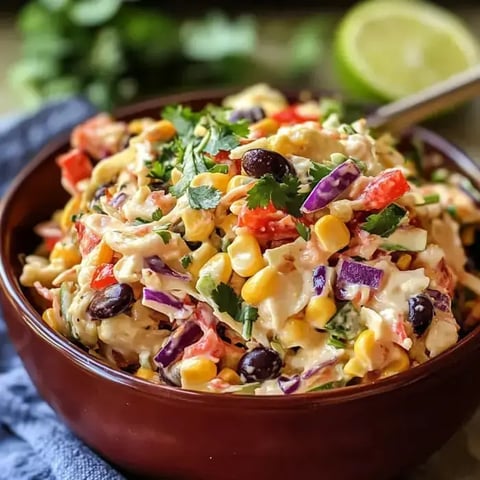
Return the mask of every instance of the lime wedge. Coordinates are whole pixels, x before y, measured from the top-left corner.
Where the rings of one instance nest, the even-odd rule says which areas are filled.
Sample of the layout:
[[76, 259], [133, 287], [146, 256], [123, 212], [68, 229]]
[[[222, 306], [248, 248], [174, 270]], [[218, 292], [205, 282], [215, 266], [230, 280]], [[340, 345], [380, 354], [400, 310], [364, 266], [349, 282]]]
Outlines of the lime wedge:
[[443, 8], [418, 0], [372, 0], [361, 3], [349, 11], [338, 26], [335, 42], [335, 58], [339, 74], [347, 90], [352, 94], [365, 98], [392, 100], [415, 92], [478, 64], [480, 60], [478, 42], [458, 18]]

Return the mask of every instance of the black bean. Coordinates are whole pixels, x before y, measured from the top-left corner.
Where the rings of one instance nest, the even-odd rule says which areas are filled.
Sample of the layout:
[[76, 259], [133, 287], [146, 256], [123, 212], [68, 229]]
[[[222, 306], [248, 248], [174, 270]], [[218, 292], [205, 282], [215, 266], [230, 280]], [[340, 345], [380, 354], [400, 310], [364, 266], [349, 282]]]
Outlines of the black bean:
[[240, 109], [234, 110], [231, 114], [229, 118], [230, 122], [237, 122], [241, 120], [246, 120], [253, 123], [261, 120], [266, 117], [265, 112], [261, 106], [256, 106], [251, 108], [245, 109]]
[[278, 353], [274, 350], [260, 346], [244, 354], [239, 362], [238, 369], [242, 381], [247, 382], [253, 382], [262, 381], [275, 378], [279, 375], [282, 365], [282, 361]]
[[165, 182], [158, 180], [154, 181], [152, 181], [148, 186], [151, 191], [155, 191], [166, 190], [167, 188], [167, 186]]
[[252, 177], [259, 178], [266, 174], [270, 174], [274, 176], [276, 180], [281, 181], [285, 175], [295, 172], [287, 160], [280, 154], [276, 152], [258, 148], [260, 149], [252, 149], [245, 152], [242, 158], [242, 167], [246, 174]]
[[123, 312], [130, 307], [134, 300], [134, 294], [130, 285], [121, 283], [109, 286], [97, 292], [94, 296], [88, 307], [87, 311], [91, 317], [99, 319], [106, 319], [117, 315]]
[[408, 302], [409, 306], [409, 314], [408, 318], [412, 325], [415, 335], [421, 336], [426, 330], [432, 321], [434, 310], [432, 302], [428, 296], [424, 294], [420, 294], [409, 298]]

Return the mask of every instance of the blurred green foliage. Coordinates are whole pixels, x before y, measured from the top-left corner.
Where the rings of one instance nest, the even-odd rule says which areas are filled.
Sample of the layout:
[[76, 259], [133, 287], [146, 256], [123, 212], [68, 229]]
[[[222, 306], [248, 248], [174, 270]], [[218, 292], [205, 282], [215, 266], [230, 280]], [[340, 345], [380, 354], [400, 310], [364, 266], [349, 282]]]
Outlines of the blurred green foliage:
[[208, 85], [242, 84], [263, 80], [283, 83], [308, 78], [315, 67], [320, 65], [325, 51], [325, 40], [330, 31], [331, 22], [323, 17], [312, 17], [296, 25], [286, 45], [284, 37], [277, 45], [259, 19], [249, 15], [230, 18], [220, 11], [209, 12], [202, 18], [179, 20], [161, 12], [118, 0], [32, 0], [19, 13], [18, 25], [22, 38], [22, 57], [9, 72], [11, 82], [20, 92], [27, 105], [34, 106], [48, 98], [82, 93], [99, 107], [107, 109], [142, 96], [147, 96], [170, 90], [179, 90]]

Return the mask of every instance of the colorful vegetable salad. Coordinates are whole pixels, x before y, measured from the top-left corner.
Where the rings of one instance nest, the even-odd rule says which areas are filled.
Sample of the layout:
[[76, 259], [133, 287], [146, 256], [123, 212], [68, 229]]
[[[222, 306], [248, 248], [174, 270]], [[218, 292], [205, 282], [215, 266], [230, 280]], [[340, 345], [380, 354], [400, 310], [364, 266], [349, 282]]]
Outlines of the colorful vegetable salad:
[[63, 185], [71, 196], [65, 207], [35, 229], [44, 240], [35, 255], [27, 255], [20, 282], [42, 296], [48, 305], [42, 317], [49, 326], [108, 364], [155, 383], [208, 392], [258, 394], [296, 394], [371, 382], [400, 373], [446, 351], [480, 316], [480, 282], [466, 251], [475, 242], [476, 226], [480, 223], [479, 193], [466, 177], [443, 169], [440, 153], [423, 150], [418, 143], [399, 149], [391, 135], [370, 133], [364, 120], [344, 124], [341, 105], [330, 98], [289, 104], [282, 94], [261, 84], [224, 99], [222, 106], [208, 105], [199, 112], [181, 104], [164, 107], [160, 119], [142, 118], [126, 123], [102, 114], [77, 127], [71, 136], [72, 149], [57, 158]]

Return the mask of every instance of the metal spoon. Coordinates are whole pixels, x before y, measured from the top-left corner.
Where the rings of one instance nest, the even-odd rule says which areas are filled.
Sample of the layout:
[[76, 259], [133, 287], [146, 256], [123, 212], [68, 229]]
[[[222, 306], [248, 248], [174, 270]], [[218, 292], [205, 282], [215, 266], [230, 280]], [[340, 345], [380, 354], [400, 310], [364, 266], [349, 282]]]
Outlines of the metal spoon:
[[451, 108], [455, 105], [480, 95], [480, 65], [456, 75], [444, 81], [427, 88], [419, 92], [380, 107], [366, 117], [369, 128], [388, 130], [395, 133], [400, 133], [410, 126], [444, 110]]

